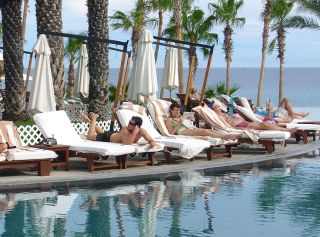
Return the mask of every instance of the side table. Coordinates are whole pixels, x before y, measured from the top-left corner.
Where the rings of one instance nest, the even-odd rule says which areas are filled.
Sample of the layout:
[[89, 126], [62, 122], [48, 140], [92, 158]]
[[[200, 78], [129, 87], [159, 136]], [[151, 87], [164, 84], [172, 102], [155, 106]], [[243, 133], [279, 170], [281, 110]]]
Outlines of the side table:
[[63, 145], [52, 145], [41, 144], [37, 145], [33, 145], [33, 147], [41, 149], [49, 150], [54, 151], [59, 155], [58, 159], [60, 156], [64, 158], [63, 159], [56, 162], [55, 161], [51, 161], [50, 163], [50, 167], [59, 167], [63, 166], [65, 167], [65, 171], [68, 171], [69, 169], [69, 147], [71, 146]]

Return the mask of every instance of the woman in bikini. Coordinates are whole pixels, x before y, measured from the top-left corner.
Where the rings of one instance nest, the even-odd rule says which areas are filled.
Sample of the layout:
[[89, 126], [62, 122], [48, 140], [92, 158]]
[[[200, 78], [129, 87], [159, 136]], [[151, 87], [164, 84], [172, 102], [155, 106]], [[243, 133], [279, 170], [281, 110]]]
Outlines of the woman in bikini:
[[233, 127], [235, 128], [242, 129], [246, 129], [265, 130], [286, 131], [290, 132], [292, 134], [296, 132], [298, 128], [292, 128], [290, 129], [277, 126], [267, 122], [249, 122], [247, 121], [239, 115], [237, 114], [232, 115], [234, 116], [230, 116], [226, 113], [222, 112], [222, 111], [218, 105], [214, 103], [212, 103], [211, 105], [210, 103], [210, 108], [221, 118], [224, 120]]
[[195, 128], [190, 128], [186, 127], [183, 123], [184, 119], [181, 114], [180, 111], [181, 108], [179, 104], [175, 103], [172, 103], [170, 107], [170, 115], [171, 115], [166, 121], [166, 125], [170, 134], [175, 135], [196, 136], [204, 136], [216, 138], [220, 138], [226, 140], [230, 140], [228, 139], [234, 140], [239, 138], [243, 135], [241, 134], [229, 134], [222, 132], [216, 131], [211, 129]]

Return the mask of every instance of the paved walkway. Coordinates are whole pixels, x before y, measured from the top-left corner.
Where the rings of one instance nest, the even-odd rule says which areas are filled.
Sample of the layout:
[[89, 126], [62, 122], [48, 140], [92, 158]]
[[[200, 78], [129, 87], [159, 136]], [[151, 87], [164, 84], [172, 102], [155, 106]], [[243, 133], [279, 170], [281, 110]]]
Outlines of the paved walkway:
[[[161, 153], [156, 156], [160, 164], [153, 166], [130, 166], [126, 169], [108, 169], [96, 171], [91, 173], [87, 172], [86, 163], [84, 159], [76, 158], [71, 158], [70, 167], [70, 171], [66, 172], [61, 168], [58, 170], [52, 170], [50, 176], [42, 177], [36, 175], [36, 172], [16, 170], [1, 170], [0, 190], [14, 190], [21, 187], [35, 186], [38, 187], [47, 187], [51, 185], [58, 185], [59, 183], [68, 184], [72, 186], [81, 184], [92, 183], [92, 181], [99, 182], [121, 183], [126, 182], [135, 182], [144, 179], [160, 179], [169, 176], [174, 176], [178, 173], [188, 170], [204, 170], [204, 172], [219, 172], [237, 169], [244, 167], [251, 167], [254, 165], [272, 165], [273, 162], [280, 162], [288, 158], [308, 153], [316, 150], [320, 148], [320, 140], [306, 144], [290, 144], [286, 147], [276, 143], [276, 150], [271, 156], [261, 152], [251, 152], [247, 149], [242, 151], [235, 149], [234, 153], [232, 158], [220, 158], [210, 161], [206, 160], [206, 155], [203, 153], [193, 161], [182, 159], [177, 160], [174, 164], [165, 164], [163, 155]], [[140, 157], [130, 157], [129, 160], [143, 159]], [[102, 162], [115, 162], [112, 158]]]

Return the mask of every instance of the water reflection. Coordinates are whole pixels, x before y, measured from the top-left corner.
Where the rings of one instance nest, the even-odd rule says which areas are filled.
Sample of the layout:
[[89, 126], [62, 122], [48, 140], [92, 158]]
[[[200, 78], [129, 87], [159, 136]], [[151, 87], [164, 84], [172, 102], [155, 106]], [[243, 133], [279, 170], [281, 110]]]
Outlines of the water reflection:
[[287, 236], [317, 236], [320, 230], [320, 187], [319, 183], [320, 163], [318, 159], [303, 160], [293, 161], [285, 167], [271, 170], [260, 170], [256, 167], [249, 171], [244, 171], [216, 176], [205, 176], [200, 172], [193, 172], [187, 171], [181, 174], [179, 180], [154, 181], [146, 184], [124, 185], [114, 187], [84, 188], [74, 188], [63, 194], [53, 190], [45, 192], [13, 193], [6, 193], [0, 194], [0, 230], [1, 236], [50, 236], [180, 236]]

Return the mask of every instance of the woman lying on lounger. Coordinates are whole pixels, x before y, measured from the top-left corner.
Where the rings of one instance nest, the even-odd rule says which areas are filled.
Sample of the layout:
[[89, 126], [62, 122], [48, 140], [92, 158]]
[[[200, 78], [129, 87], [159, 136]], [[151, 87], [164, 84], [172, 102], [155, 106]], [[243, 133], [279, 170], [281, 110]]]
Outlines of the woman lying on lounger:
[[213, 102], [212, 104], [212, 101], [209, 105], [210, 108], [222, 119], [233, 127], [239, 129], [246, 129], [265, 130], [286, 131], [290, 132], [291, 133], [295, 133], [297, 130], [297, 128], [293, 128], [289, 129], [277, 126], [268, 122], [249, 122], [247, 121], [238, 114], [234, 114], [233, 116], [229, 116], [227, 113], [223, 112], [217, 104]]
[[234, 140], [239, 138], [243, 135], [241, 134], [228, 134], [223, 132], [215, 131], [211, 129], [195, 128], [189, 128], [185, 125], [183, 124], [184, 120], [180, 112], [181, 108], [179, 104], [175, 103], [172, 103], [170, 107], [170, 115], [171, 115], [166, 121], [166, 125], [170, 134], [175, 135], [197, 136], [204, 136], [229, 140], [229, 139]]
[[87, 136], [87, 140], [98, 141], [109, 142], [127, 144], [125, 145], [130, 145], [137, 142], [142, 137], [149, 143], [152, 148], [159, 146], [150, 136], [145, 129], [141, 128], [142, 123], [142, 119], [134, 115], [129, 122], [128, 126], [122, 128], [120, 132], [109, 131], [105, 132], [95, 123], [99, 115], [90, 112], [88, 116], [81, 114], [81, 116], [84, 120], [90, 124], [89, 130]]
[[266, 105], [266, 110], [262, 110], [256, 107], [251, 99], [247, 100], [253, 112], [257, 114], [258, 115], [265, 117], [271, 117], [273, 118], [280, 123], [287, 123], [291, 122], [294, 118], [300, 119], [305, 117], [309, 115], [309, 112], [302, 112], [294, 111], [291, 103], [287, 98], [283, 98], [279, 104], [278, 108], [275, 110], [272, 104], [271, 104], [269, 100]]

